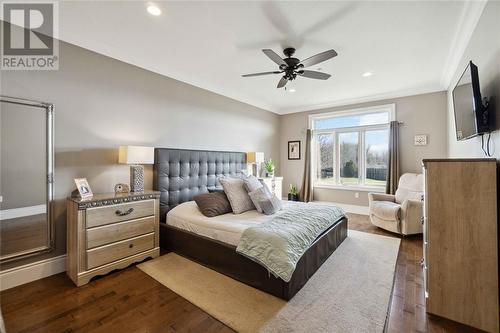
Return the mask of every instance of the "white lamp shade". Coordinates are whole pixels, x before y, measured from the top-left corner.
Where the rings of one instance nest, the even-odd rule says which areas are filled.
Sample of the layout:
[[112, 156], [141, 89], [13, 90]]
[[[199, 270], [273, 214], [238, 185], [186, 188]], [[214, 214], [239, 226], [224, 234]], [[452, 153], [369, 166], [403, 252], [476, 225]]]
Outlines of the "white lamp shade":
[[247, 163], [260, 163], [264, 162], [264, 153], [262, 152], [248, 152], [247, 155]]
[[119, 164], [154, 164], [154, 147], [134, 146], [119, 146]]

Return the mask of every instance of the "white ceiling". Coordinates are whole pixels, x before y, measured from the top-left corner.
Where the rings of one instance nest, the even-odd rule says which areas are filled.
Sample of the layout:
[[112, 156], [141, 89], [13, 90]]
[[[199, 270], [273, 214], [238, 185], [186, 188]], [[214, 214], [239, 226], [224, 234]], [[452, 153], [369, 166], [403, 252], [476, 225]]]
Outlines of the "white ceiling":
[[[211, 2], [156, 2], [163, 14], [155, 17], [146, 12], [146, 2], [69, 1], [60, 3], [60, 39], [252, 105], [281, 114], [313, 109], [369, 99], [400, 96], [446, 89], [449, 82], [444, 78], [455, 47], [456, 39], [467, 3], [455, 1], [389, 2], [259, 2], [251, 1]], [[285, 46], [297, 47], [296, 58], [303, 59], [331, 48], [338, 52], [339, 56], [313, 67], [333, 75], [327, 82], [300, 77], [294, 83], [297, 92], [292, 93], [276, 88], [280, 75], [260, 77], [242, 78], [241, 74], [276, 70], [277, 66], [260, 51], [264, 48], [271, 48], [281, 55]], [[361, 77], [366, 70], [375, 73], [370, 77]]]

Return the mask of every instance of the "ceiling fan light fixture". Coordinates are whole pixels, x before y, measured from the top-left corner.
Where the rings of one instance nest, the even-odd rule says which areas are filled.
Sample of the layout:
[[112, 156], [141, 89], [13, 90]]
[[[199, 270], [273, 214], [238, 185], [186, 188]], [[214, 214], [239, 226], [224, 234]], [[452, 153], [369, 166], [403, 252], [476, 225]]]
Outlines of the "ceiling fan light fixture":
[[[278, 82], [277, 88], [284, 88], [287, 84], [292, 82], [299, 76], [320, 80], [327, 80], [332, 76], [326, 73], [303, 69], [317, 64], [330, 59], [338, 55], [336, 51], [332, 49], [323, 52], [310, 57], [302, 61], [293, 57], [296, 49], [289, 47], [283, 51], [286, 57], [287, 58], [283, 58], [272, 50], [270, 49], [262, 49], [263, 53], [272, 61], [279, 66], [279, 70], [277, 71], [248, 74], [241, 75], [244, 77], [249, 77], [273, 74], [283, 74], [282, 78]], [[288, 91], [295, 92], [295, 89], [288, 87]]]

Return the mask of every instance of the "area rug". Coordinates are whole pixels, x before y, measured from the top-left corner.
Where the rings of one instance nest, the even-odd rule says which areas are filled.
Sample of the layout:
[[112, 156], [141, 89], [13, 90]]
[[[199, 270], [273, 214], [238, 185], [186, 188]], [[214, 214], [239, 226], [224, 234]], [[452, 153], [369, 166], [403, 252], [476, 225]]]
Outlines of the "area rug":
[[349, 230], [347, 238], [289, 303], [241, 283], [178, 255], [170, 253], [139, 265], [140, 269], [173, 291], [238, 332], [383, 332], [393, 285], [395, 267], [400, 243], [400, 239]]

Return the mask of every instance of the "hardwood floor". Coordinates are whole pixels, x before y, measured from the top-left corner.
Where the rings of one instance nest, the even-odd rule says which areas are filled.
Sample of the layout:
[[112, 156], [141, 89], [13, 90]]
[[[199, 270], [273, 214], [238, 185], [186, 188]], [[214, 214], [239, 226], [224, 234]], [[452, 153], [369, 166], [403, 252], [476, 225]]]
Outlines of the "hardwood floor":
[[39, 214], [34, 215], [4, 220], [0, 223], [0, 255], [8, 255], [23, 251], [27, 249], [32, 249], [45, 246], [47, 243], [47, 225], [46, 214]]
[[[229, 328], [148, 276], [137, 268], [133, 266], [97, 279], [77, 289], [63, 273], [4, 291], [0, 295], [1, 306], [8, 333], [21, 332], [182, 332], [233, 332]], [[425, 311], [422, 272], [420, 266], [422, 255], [422, 243], [421, 236], [402, 238], [396, 270], [392, 301], [388, 323], [388, 332], [478, 332], [478, 331], [450, 321], [428, 316]], [[366, 216], [349, 214], [349, 228], [366, 232], [397, 237], [370, 224]]]

